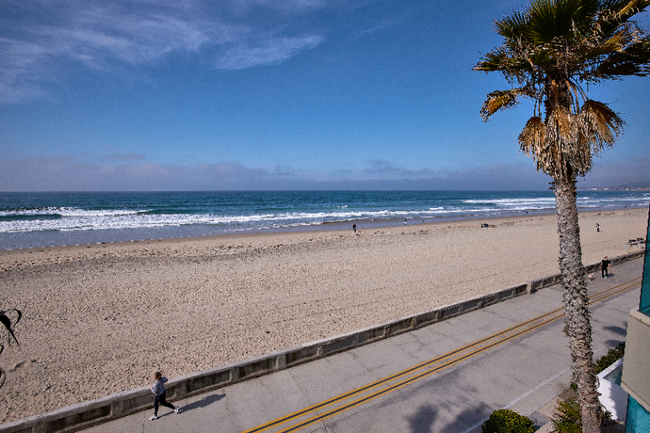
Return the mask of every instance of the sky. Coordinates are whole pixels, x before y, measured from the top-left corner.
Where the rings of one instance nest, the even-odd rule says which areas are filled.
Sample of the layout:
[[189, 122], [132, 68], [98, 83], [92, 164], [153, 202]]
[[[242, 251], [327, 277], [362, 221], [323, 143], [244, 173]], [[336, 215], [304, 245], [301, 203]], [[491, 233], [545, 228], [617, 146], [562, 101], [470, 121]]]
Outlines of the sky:
[[[0, 191], [325, 190], [540, 190], [549, 188], [550, 177], [536, 172], [534, 162], [519, 151], [517, 136], [534, 110], [527, 101], [484, 122], [478, 113], [488, 92], [509, 88], [503, 76], [472, 71], [481, 56], [502, 43], [493, 28], [494, 20], [526, 6], [525, 0], [216, 0], [144, 0], [120, 1], [0, 0]], [[650, 186], [650, 78], [633, 77], [586, 88], [590, 98], [609, 104], [627, 123], [616, 145], [595, 159], [593, 171], [578, 182], [578, 187]], [[637, 18], [642, 27], [650, 28], [647, 11]]]

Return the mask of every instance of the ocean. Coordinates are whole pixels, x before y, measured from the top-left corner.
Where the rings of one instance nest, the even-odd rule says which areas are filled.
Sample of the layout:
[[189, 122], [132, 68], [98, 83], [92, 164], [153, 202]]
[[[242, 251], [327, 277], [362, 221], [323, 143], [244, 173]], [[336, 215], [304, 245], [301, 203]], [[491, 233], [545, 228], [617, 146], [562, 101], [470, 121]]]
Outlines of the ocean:
[[[446, 220], [492, 217], [554, 212], [554, 194], [550, 191], [334, 191], [257, 191], [253, 192], [144, 192], [0, 193], [0, 250], [42, 247], [204, 236], [265, 231], [323, 230], [352, 227], [353, 222], [360, 228], [402, 225], [405, 219], [408, 224]], [[647, 207], [650, 201], [650, 192], [618, 191], [581, 191], [578, 195], [578, 205], [581, 210], [604, 211], [614, 209]]]

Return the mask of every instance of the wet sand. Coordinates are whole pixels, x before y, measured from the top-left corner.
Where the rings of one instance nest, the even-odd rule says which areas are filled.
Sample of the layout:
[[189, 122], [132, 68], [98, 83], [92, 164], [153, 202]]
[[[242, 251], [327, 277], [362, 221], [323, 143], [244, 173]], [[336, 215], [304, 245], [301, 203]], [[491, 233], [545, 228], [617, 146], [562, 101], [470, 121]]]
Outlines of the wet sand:
[[[555, 214], [483, 220], [456, 221], [369, 229], [357, 221], [358, 230], [254, 234], [9, 251], [0, 251], [1, 308], [20, 308], [25, 315], [16, 330], [21, 346], [6, 345], [0, 364], [9, 374], [0, 394], [0, 422], [6, 422], [147, 384], [153, 372], [159, 370], [172, 377], [229, 363], [385, 322], [491, 292], [558, 272], [558, 240]], [[646, 237], [647, 209], [582, 213], [580, 217], [584, 264], [623, 254], [629, 238]], [[602, 232], [596, 233], [595, 223], [601, 224]], [[480, 228], [487, 221], [491, 228]]]

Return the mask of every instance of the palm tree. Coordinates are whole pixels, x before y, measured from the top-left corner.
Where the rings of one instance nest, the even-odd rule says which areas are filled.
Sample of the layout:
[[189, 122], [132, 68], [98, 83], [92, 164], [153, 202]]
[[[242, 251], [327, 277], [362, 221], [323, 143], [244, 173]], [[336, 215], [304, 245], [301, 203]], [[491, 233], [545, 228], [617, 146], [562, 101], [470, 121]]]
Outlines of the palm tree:
[[486, 121], [497, 111], [515, 106], [521, 98], [530, 98], [534, 101], [533, 115], [526, 124], [518, 139], [521, 150], [535, 161], [537, 168], [552, 177], [551, 187], [556, 197], [560, 253], [559, 264], [563, 278], [565, 313], [565, 332], [569, 337], [572, 356], [572, 368], [582, 415], [584, 432], [601, 432], [597, 416], [599, 404], [593, 367], [592, 336], [584, 270], [582, 262], [576, 198], [576, 179], [591, 170], [593, 156], [612, 146], [622, 130], [623, 120], [605, 104], [589, 99], [582, 86], [628, 75], [645, 76], [650, 72], [650, 36], [633, 21], [632, 17], [650, 5], [650, 0], [532, 0], [527, 9], [515, 12], [495, 22], [496, 32], [504, 38], [502, 45], [485, 54], [474, 70], [502, 73], [512, 89], [489, 93], [480, 113]]

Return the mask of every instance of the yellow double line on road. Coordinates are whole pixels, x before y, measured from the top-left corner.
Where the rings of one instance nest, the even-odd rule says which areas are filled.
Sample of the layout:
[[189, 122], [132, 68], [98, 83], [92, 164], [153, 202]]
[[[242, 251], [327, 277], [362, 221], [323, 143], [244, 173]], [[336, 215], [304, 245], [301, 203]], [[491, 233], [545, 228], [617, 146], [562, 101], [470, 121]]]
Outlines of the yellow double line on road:
[[[563, 308], [558, 308], [482, 339], [445, 354], [422, 363], [400, 372], [333, 398], [249, 430], [243, 433], [254, 433], [268, 431], [274, 431], [278, 433], [293, 432], [361, 405], [451, 366], [520, 336], [531, 332], [559, 319], [564, 316]], [[589, 301], [592, 305], [610, 298], [638, 286], [641, 281], [639, 277], [591, 296]], [[284, 424], [293, 423], [295, 424], [283, 428]]]

